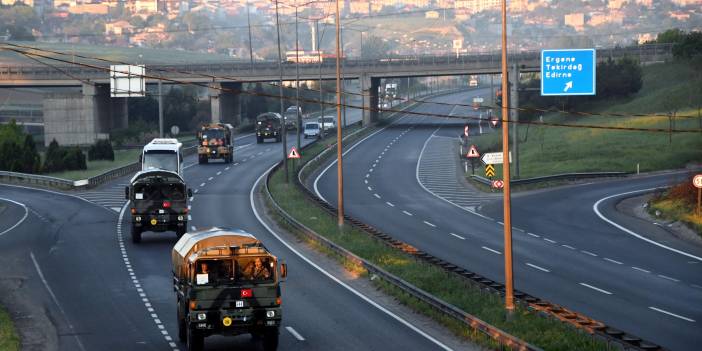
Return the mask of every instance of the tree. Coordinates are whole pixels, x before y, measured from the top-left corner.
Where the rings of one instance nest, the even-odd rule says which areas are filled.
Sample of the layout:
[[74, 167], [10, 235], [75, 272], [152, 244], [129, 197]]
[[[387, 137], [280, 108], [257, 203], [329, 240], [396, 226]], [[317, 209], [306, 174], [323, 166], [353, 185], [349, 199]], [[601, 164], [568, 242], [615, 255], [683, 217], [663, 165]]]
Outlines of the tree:
[[61, 171], [65, 169], [64, 162], [63, 164], [64, 153], [55, 139], [53, 139], [46, 151], [46, 155], [42, 169], [46, 173], [52, 172], [56, 172]]
[[682, 30], [676, 28], [674, 29], [670, 29], [658, 34], [656, 42], [660, 44], [667, 43], [677, 43], [681, 42], [685, 34]]
[[362, 51], [362, 59], [374, 59], [385, 58], [389, 56], [391, 48], [386, 39], [371, 35], [363, 42]]
[[25, 137], [22, 153], [21, 164], [22, 168], [22, 172], [29, 173], [35, 173], [39, 171], [40, 165], [40, 157], [36, 149], [36, 145], [32, 136], [28, 134]]

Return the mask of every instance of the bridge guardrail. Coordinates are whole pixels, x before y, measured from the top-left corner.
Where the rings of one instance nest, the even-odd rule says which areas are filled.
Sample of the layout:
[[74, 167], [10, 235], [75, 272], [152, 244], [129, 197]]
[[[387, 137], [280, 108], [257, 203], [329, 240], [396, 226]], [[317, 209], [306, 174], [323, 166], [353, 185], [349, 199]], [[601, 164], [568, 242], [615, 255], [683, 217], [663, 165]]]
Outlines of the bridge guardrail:
[[[356, 68], [370, 70], [374, 67], [378, 69], [378, 73], [406, 72], [411, 71], [413, 66], [422, 65], [453, 65], [451, 69], [461, 68], [467, 65], [481, 64], [476, 69], [488, 69], [500, 62], [501, 58], [498, 53], [479, 53], [477, 54], [445, 55], [399, 55], [376, 59], [361, 59], [357, 60], [345, 59], [343, 64], [346, 68], [346, 75], [357, 75]], [[148, 65], [149, 74], [155, 74], [154, 71], [171, 70], [169, 78], [194, 78], [201, 74], [214, 75], [222, 75], [222, 79], [226, 81], [228, 73], [246, 76], [250, 75], [255, 71], [269, 70], [277, 75], [278, 66], [277, 62], [259, 61], [254, 63], [254, 71], [249, 62], [239, 62], [215, 64], [174, 64]], [[76, 67], [71, 65], [60, 66], [61, 70], [51, 69], [34, 64], [24, 65], [0, 66], [0, 82], [4, 80], [21, 79], [25, 80], [38, 79], [66, 79], [65, 72], [76, 77], [98, 79], [107, 77], [106, 71], [95, 68]], [[672, 50], [673, 44], [649, 44], [628, 47], [612, 48], [596, 48], [598, 60], [628, 56], [633, 57], [638, 57], [640, 62], [660, 62], [672, 57]], [[540, 52], [532, 51], [510, 53], [508, 57], [511, 62], [535, 62], [540, 59]], [[299, 66], [303, 69], [313, 68], [316, 72], [320, 64], [305, 64]], [[322, 62], [322, 67], [327, 67], [331, 73], [334, 67], [333, 62]], [[295, 65], [284, 65], [291, 68]], [[238, 77], [230, 77], [234, 80]]]

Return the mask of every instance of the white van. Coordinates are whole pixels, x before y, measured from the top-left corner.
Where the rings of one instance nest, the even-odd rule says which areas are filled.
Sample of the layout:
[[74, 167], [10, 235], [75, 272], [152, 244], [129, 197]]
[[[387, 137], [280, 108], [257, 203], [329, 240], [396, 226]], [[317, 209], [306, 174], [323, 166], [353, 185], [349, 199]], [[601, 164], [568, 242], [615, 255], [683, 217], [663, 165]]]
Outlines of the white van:
[[320, 124], [316, 122], [306, 122], [304, 126], [304, 137], [305, 139], [310, 138], [320, 138], [321, 136]]
[[182, 144], [177, 139], [171, 138], [155, 138], [148, 144], [144, 146], [140, 160], [142, 167], [142, 171], [155, 170], [164, 170], [174, 172], [182, 176], [182, 168], [183, 158], [181, 150]]

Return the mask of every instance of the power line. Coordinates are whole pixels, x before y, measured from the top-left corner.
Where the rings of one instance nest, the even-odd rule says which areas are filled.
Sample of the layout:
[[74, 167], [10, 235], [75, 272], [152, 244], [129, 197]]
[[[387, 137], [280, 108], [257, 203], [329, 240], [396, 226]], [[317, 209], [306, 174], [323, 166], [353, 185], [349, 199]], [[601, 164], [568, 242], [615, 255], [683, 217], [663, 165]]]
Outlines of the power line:
[[[627, 127], [607, 126], [583, 124], [578, 125], [550, 122], [513, 121], [502, 119], [501, 123], [510, 123], [556, 127], [577, 128], [612, 130], [649, 132], [672, 133], [697, 133], [702, 132], [702, 129], [683, 129], [661, 128], [647, 128]], [[260, 96], [281, 99], [280, 95], [248, 91], [249, 90], [227, 88], [223, 87], [215, 87], [201, 83], [181, 81], [174, 79], [153, 76], [145, 74], [143, 78], [158, 79], [175, 84], [192, 85], [224, 92], [235, 93], [242, 93], [255, 96]], [[408, 111], [389, 109], [380, 109], [373, 107], [366, 107], [344, 104], [339, 104], [341, 106], [375, 112], [397, 112], [411, 115], [458, 119], [463, 120], [476, 120], [480, 121], [485, 120], [479, 117], [469, 116], [456, 116], [443, 114], [423, 112]], [[110, 72], [109, 68], [83, 63], [69, 61], [39, 54], [26, 52], [18, 49], [9, 48], [5, 49], [20, 53], [39, 57], [60, 62]], [[336, 103], [330, 103], [314, 99], [304, 98], [300, 98], [301, 101], [314, 104], [320, 104], [336, 106]], [[295, 97], [290, 97], [282, 96], [282, 99], [289, 100], [295, 100]], [[427, 103], [423, 101], [416, 101], [422, 103]], [[447, 104], [454, 106], [457, 104]], [[212, 76], [221, 79], [221, 77]]]

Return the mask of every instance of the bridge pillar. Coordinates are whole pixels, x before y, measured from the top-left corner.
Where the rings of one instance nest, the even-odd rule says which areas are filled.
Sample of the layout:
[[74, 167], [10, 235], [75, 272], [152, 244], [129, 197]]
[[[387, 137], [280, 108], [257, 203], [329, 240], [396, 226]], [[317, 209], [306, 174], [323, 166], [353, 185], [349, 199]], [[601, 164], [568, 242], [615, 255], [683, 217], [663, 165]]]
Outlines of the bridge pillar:
[[380, 78], [375, 78], [363, 73], [360, 78], [360, 83], [363, 105], [363, 109], [362, 113], [363, 117], [362, 121], [362, 125], [365, 126], [369, 125], [378, 121], [379, 114], [378, 109], [379, 96], [378, 89], [380, 85]]
[[55, 138], [60, 145], [87, 145], [92, 144], [99, 139], [109, 139], [109, 131], [128, 127], [128, 107], [126, 98], [110, 98], [109, 85], [83, 84], [81, 93], [58, 93], [45, 95], [43, 102], [45, 143], [47, 146]]
[[238, 82], [223, 82], [221, 83], [210, 83], [210, 87], [209, 92], [211, 108], [211, 122], [216, 123], [222, 122], [227, 123], [231, 123], [236, 126], [240, 125], [242, 120], [241, 113], [241, 103], [240, 99], [242, 87], [242, 83]]

